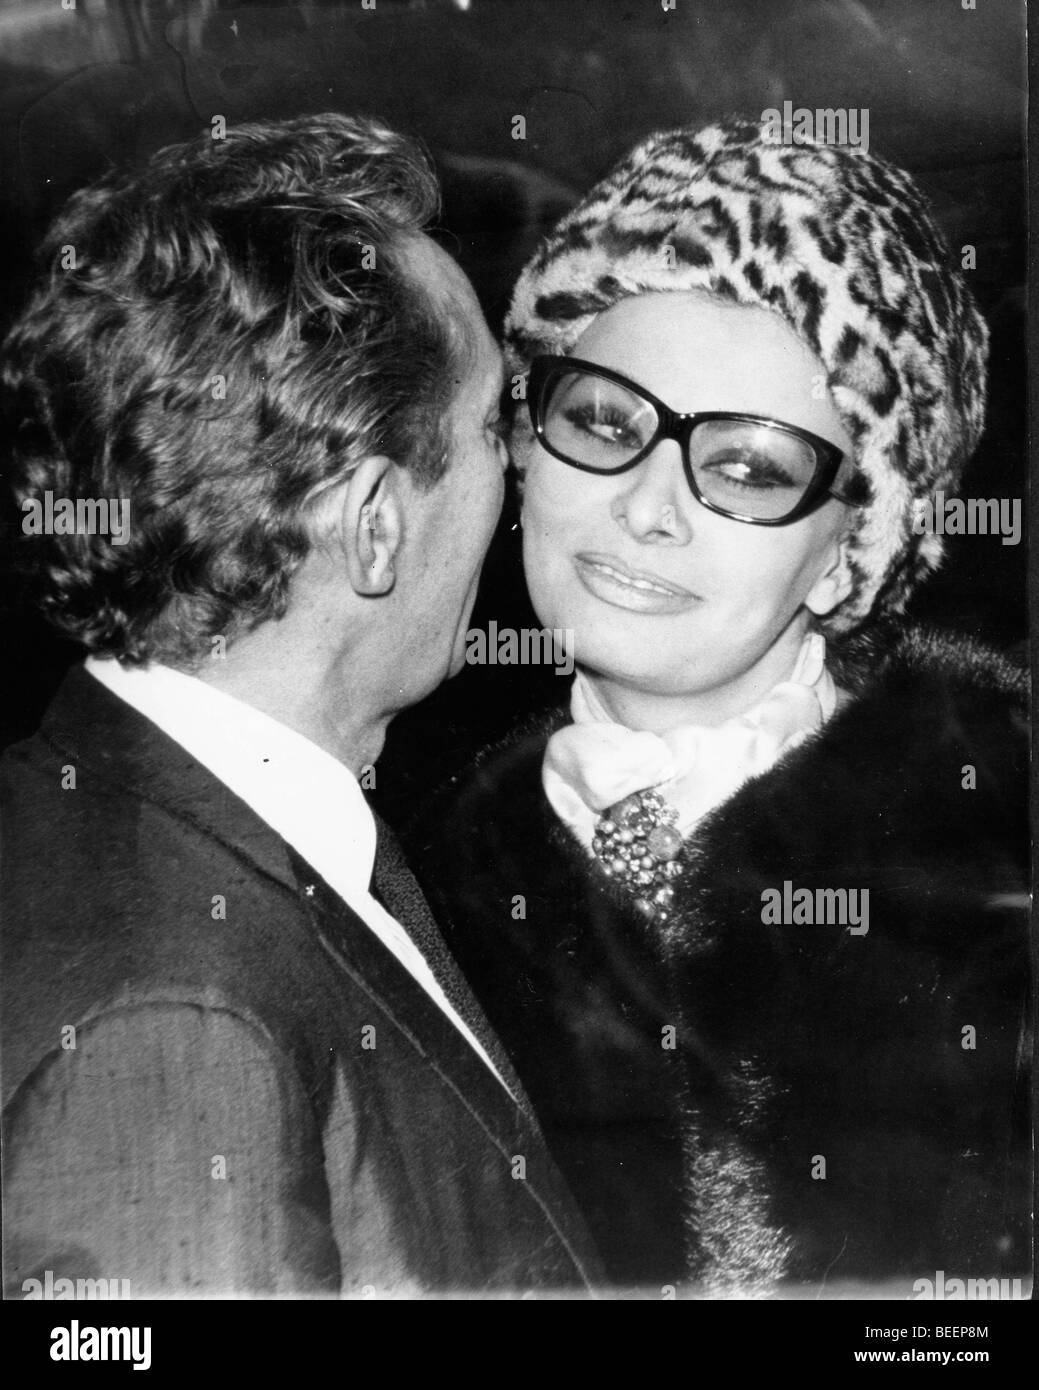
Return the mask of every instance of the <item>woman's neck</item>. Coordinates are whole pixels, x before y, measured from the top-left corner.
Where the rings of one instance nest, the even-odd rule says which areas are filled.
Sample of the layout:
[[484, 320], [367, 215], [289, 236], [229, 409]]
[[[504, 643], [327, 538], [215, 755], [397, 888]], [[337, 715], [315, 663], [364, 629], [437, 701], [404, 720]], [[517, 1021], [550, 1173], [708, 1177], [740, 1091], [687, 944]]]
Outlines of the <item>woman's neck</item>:
[[705, 689], [671, 694], [647, 691], [597, 672], [583, 671], [612, 719], [630, 729], [660, 734], [677, 727], [690, 724], [713, 727], [744, 714], [765, 697], [778, 684], [792, 676], [807, 631], [807, 627], [791, 625], [756, 664], [736, 678]]

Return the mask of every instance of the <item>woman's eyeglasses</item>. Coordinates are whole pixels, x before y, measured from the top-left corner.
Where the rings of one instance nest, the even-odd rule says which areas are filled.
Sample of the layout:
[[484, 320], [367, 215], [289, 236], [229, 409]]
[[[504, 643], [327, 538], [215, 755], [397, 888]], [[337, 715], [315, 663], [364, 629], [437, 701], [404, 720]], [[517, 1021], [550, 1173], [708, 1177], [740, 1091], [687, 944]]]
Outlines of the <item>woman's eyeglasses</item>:
[[617, 475], [635, 467], [664, 439], [674, 439], [680, 446], [686, 478], [695, 497], [703, 506], [735, 520], [760, 525], [784, 525], [803, 517], [831, 496], [855, 505], [832, 488], [844, 455], [835, 445], [803, 429], [768, 418], [733, 412], [678, 413], [620, 373], [571, 357], [543, 355], [532, 360], [526, 397], [536, 438], [551, 455], [574, 467], [594, 474]]

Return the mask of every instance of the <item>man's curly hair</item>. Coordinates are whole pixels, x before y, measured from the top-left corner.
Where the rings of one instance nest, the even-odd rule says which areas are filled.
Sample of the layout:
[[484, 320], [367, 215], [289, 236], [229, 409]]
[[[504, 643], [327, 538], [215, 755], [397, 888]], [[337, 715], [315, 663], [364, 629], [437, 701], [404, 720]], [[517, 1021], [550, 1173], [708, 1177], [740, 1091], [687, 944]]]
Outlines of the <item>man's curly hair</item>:
[[139, 172], [114, 173], [71, 197], [41, 247], [42, 274], [3, 348], [2, 384], [16, 504], [39, 497], [129, 499], [130, 535], [118, 547], [103, 535], [27, 536], [43, 609], [60, 630], [95, 652], [135, 664], [155, 659], [190, 669], [210, 652], [212, 636], [232, 637], [286, 611], [290, 576], [309, 550], [307, 512], [316, 497], [371, 454], [384, 454], [410, 470], [421, 486], [433, 486], [447, 467], [443, 419], [465, 349], [453, 315], [408, 274], [407, 244], [438, 213], [439, 192], [430, 161], [415, 144], [374, 121], [332, 114], [242, 126], [159, 151]]

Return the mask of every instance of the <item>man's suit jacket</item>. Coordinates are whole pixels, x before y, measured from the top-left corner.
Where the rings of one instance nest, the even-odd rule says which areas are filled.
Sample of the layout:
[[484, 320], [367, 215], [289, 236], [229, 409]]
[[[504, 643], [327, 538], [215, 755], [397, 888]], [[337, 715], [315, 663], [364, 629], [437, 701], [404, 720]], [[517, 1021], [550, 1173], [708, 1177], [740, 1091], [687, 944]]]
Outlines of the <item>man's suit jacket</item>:
[[17, 1298], [30, 1278], [128, 1280], [131, 1296], [215, 1294], [416, 1295], [429, 1291], [517, 1294], [585, 1285], [596, 1262], [508, 1062], [437, 935], [420, 893], [394, 847], [384, 845], [376, 875], [381, 898], [415, 936], [448, 993], [518, 1093], [515, 1102], [457, 1030], [373, 933], [267, 825], [169, 737], [79, 669], [69, 676], [35, 737], [9, 750], [1, 766], [5, 827], [3, 886], [3, 1031], [5, 1288]]

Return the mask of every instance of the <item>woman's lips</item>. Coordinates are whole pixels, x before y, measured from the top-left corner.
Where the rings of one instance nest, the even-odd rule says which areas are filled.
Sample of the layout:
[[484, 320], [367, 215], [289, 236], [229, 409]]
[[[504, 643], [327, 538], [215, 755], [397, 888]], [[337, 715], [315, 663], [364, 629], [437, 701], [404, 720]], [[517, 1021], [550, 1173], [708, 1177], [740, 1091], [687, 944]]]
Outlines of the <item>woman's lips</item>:
[[629, 611], [651, 614], [667, 614], [680, 612], [701, 601], [699, 596], [652, 573], [634, 569], [614, 556], [585, 552], [575, 556], [574, 566], [579, 579], [587, 591], [604, 602]]

